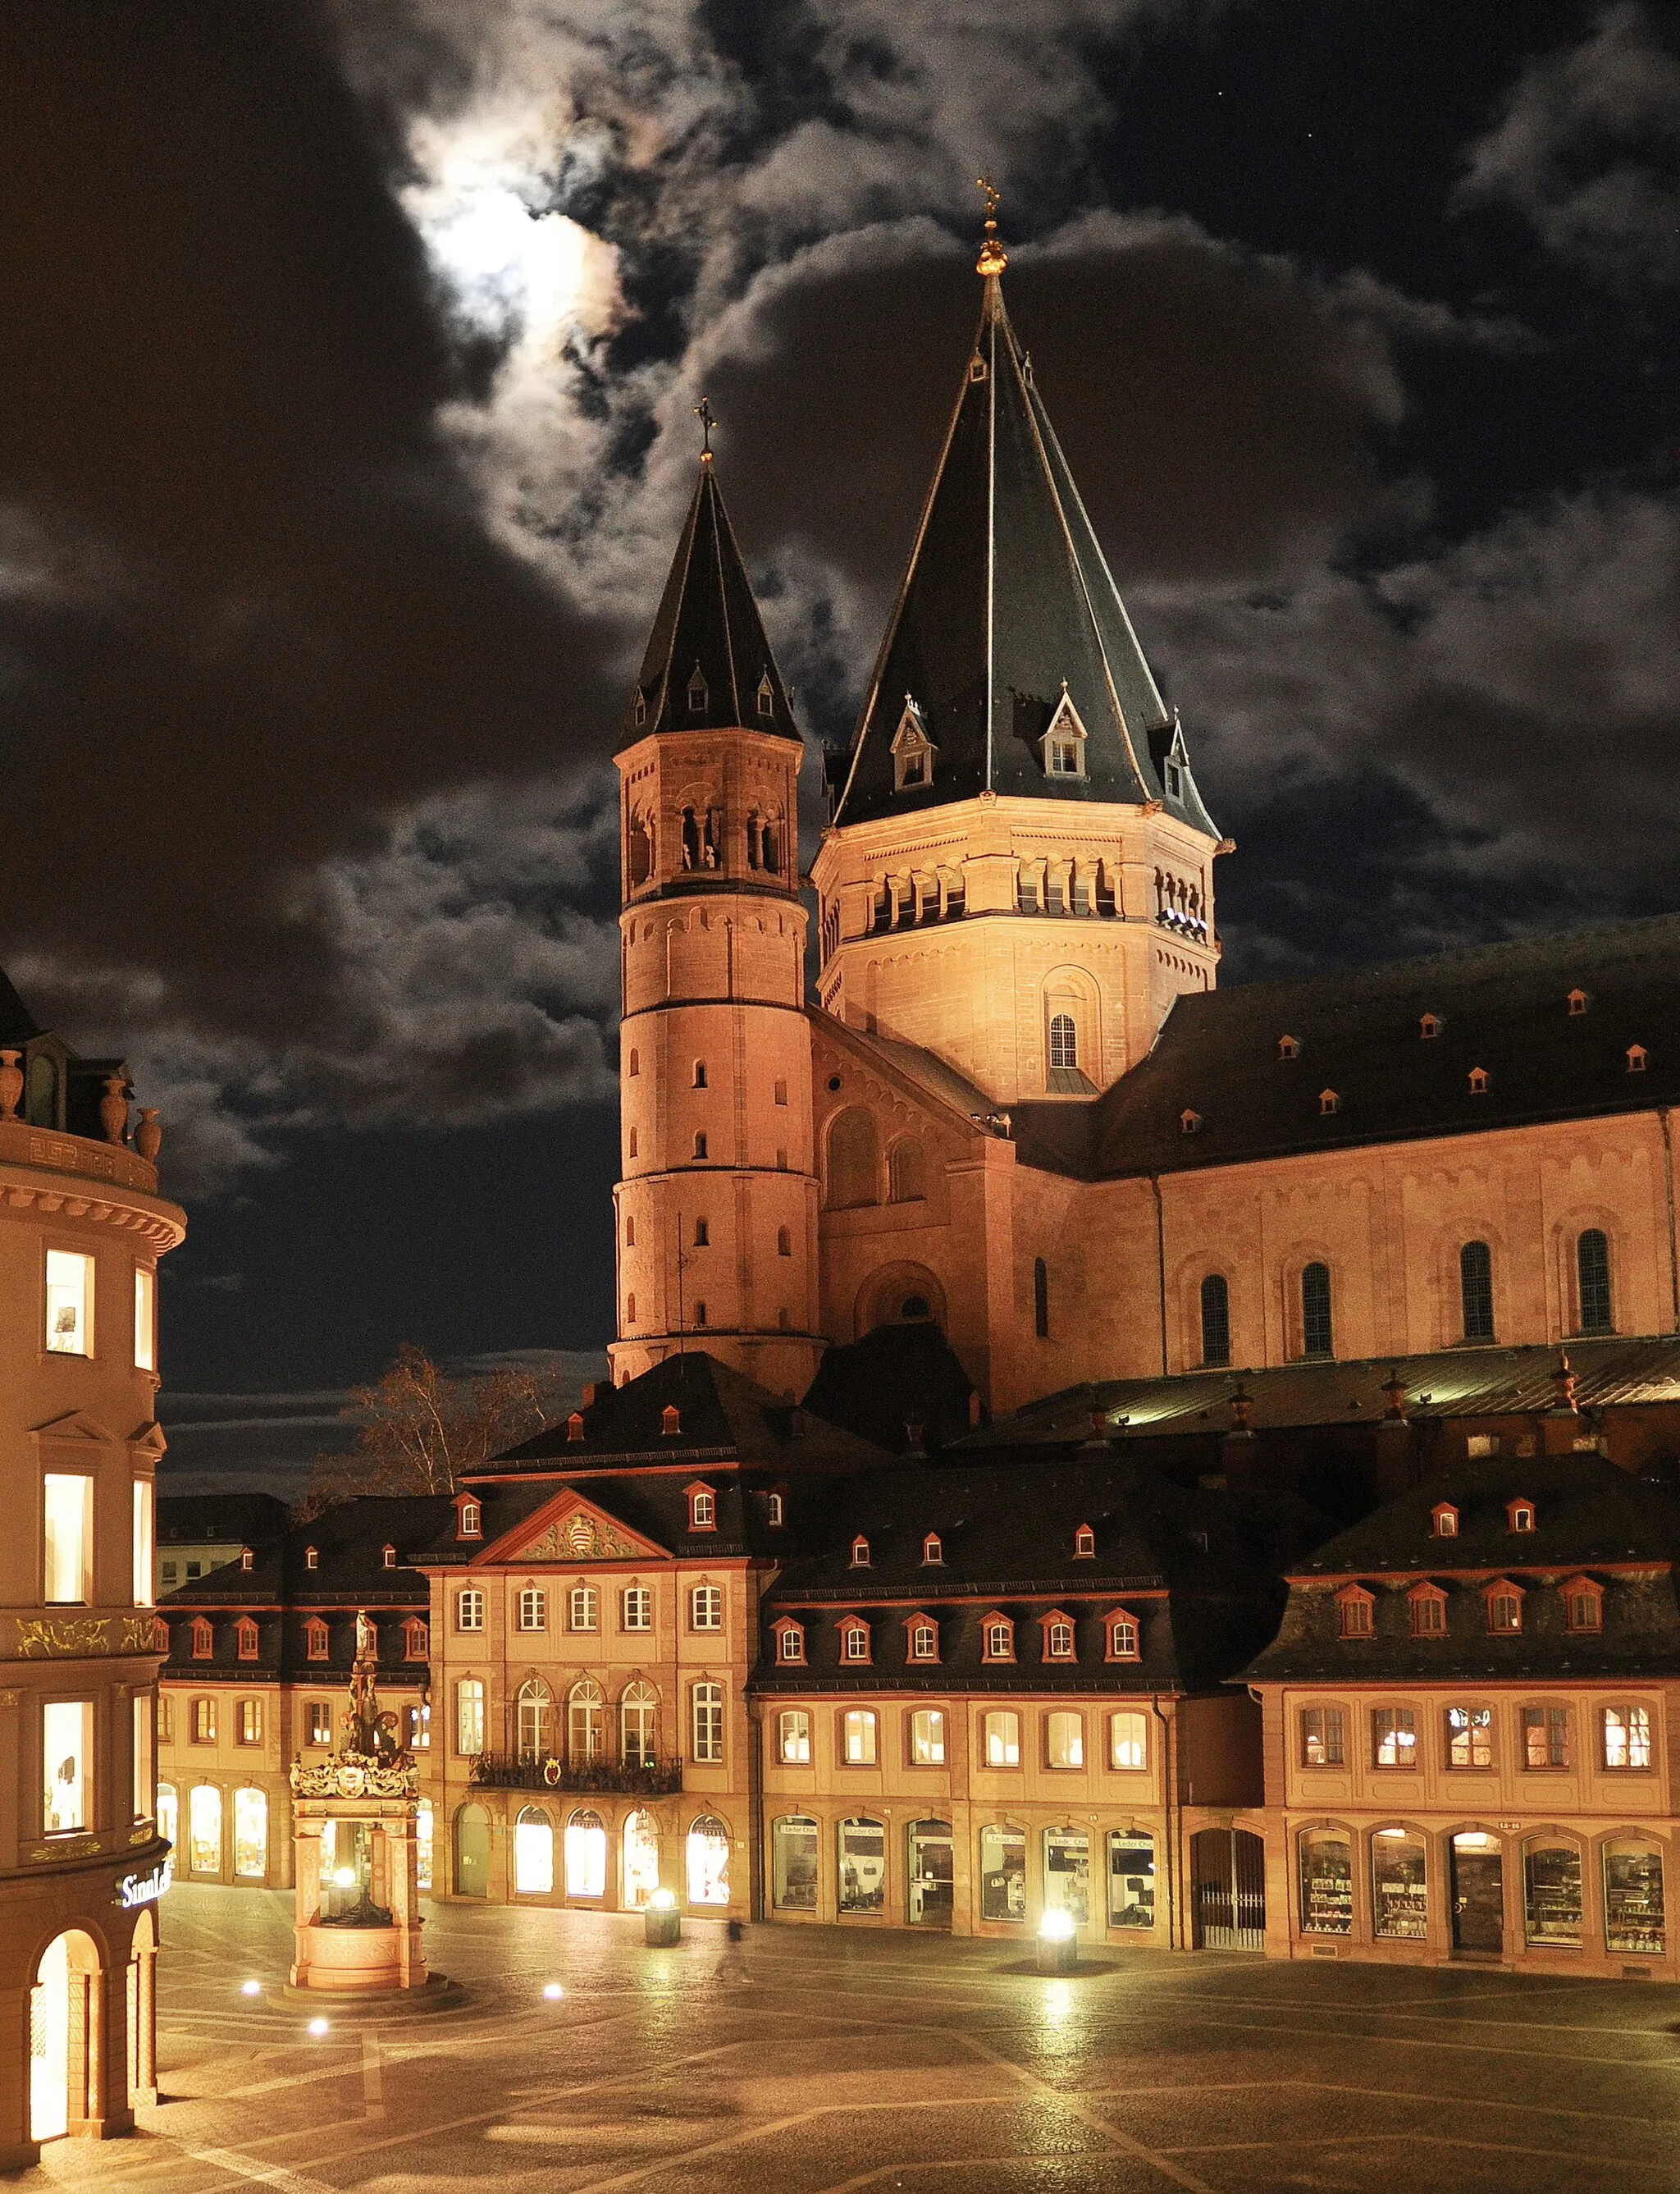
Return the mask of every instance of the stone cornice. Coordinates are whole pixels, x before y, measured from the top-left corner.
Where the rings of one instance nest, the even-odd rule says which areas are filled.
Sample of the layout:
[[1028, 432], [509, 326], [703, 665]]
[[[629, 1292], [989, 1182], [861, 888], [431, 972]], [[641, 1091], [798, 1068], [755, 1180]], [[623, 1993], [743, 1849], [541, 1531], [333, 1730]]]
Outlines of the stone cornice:
[[0, 1120], [0, 1220], [14, 1211], [61, 1217], [81, 1223], [111, 1226], [138, 1234], [160, 1255], [184, 1239], [186, 1220], [178, 1207], [156, 1197], [157, 1169], [123, 1146], [35, 1129], [19, 1122]]

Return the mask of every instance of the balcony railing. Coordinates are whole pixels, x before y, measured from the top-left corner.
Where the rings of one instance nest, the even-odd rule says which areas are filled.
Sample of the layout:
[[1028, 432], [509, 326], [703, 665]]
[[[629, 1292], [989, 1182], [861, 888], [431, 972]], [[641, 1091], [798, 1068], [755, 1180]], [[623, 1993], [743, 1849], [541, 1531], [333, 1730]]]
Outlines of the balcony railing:
[[674, 1759], [644, 1764], [602, 1760], [573, 1763], [557, 1758], [524, 1760], [508, 1755], [482, 1754], [474, 1758], [471, 1771], [471, 1783], [479, 1788], [612, 1794], [654, 1797], [678, 1794], [683, 1788], [681, 1760]]

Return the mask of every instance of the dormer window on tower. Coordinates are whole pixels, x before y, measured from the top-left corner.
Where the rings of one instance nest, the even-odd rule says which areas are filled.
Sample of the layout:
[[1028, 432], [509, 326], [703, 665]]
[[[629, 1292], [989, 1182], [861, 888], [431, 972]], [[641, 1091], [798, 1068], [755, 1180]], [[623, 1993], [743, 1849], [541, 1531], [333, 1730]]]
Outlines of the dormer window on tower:
[[1188, 755], [1175, 710], [1172, 740], [1162, 764], [1162, 782], [1166, 797], [1175, 801], [1182, 801], [1185, 794], [1189, 769]]
[[708, 685], [697, 659], [687, 685], [687, 703], [690, 714], [702, 714], [706, 710], [708, 697]]
[[766, 668], [761, 677], [755, 693], [757, 711], [760, 716], [768, 718], [774, 714], [774, 689]]
[[920, 789], [932, 783], [936, 749], [927, 732], [914, 697], [906, 692], [903, 713], [890, 746], [894, 765], [894, 786], [897, 790]]
[[1087, 734], [1063, 680], [1061, 693], [1042, 740], [1043, 765], [1046, 775], [1053, 778], [1082, 778], [1086, 773], [1085, 754]]

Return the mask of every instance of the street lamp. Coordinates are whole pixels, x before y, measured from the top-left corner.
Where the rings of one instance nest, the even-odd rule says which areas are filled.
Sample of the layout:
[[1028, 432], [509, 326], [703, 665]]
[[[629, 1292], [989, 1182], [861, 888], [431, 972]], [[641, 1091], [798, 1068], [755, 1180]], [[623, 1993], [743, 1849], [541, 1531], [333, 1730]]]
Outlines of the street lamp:
[[1063, 1908], [1050, 1908], [1043, 1913], [1038, 1932], [1036, 1964], [1041, 1973], [1065, 1974], [1076, 1970], [1078, 1944], [1074, 1915]]

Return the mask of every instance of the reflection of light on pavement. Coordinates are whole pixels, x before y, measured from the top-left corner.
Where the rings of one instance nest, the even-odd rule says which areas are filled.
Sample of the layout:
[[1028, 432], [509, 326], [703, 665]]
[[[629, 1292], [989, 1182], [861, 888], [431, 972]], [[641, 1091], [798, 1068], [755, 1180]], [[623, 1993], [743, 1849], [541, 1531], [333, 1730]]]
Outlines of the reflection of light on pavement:
[[1069, 1985], [1064, 1981], [1052, 1981], [1046, 1990], [1046, 2015], [1053, 2026], [1059, 2027], [1066, 2019], [1071, 2009], [1072, 1998]]

